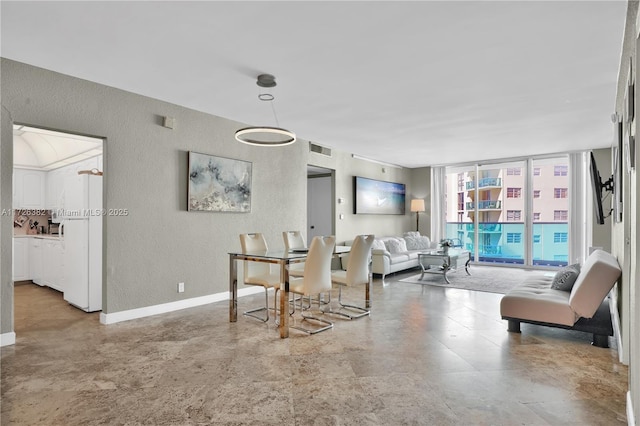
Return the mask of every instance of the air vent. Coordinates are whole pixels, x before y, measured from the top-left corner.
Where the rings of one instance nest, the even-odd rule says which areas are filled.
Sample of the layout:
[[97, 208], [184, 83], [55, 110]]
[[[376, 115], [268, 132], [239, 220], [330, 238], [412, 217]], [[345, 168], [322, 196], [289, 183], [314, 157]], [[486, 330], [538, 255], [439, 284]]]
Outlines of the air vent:
[[319, 154], [330, 157], [332, 156], [332, 153], [330, 148], [325, 147], [309, 142], [309, 148], [310, 152], [318, 153]]

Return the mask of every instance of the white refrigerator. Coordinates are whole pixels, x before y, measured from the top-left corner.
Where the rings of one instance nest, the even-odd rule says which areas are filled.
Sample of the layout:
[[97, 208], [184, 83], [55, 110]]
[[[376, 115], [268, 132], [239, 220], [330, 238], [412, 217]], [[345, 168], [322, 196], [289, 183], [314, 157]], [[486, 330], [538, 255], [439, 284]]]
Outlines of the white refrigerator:
[[73, 305], [87, 312], [100, 311], [102, 307], [102, 176], [96, 175], [82, 174], [65, 177], [64, 184], [63, 200], [60, 212], [60, 235], [64, 251], [64, 299]]

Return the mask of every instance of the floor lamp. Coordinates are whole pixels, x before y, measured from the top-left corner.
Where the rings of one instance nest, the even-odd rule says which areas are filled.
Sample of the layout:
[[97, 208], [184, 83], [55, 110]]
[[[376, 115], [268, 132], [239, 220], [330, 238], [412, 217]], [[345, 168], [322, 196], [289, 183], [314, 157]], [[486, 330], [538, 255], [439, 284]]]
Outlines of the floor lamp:
[[413, 199], [412, 198], [411, 203], [410, 211], [416, 213], [416, 231], [419, 231], [419, 213], [425, 211], [425, 204], [424, 199]]

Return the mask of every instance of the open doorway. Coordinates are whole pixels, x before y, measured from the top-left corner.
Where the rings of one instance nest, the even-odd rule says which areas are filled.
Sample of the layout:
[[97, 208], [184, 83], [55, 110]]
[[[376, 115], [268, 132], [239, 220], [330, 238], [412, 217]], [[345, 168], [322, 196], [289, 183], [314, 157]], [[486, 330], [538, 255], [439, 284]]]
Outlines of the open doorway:
[[[15, 124], [13, 131], [14, 158], [13, 165], [13, 204], [14, 210], [13, 255], [13, 281], [16, 286], [26, 285], [45, 290], [37, 294], [51, 298], [51, 306], [65, 306], [80, 312], [94, 312], [102, 310], [102, 276], [103, 170], [103, 139], [55, 131], [24, 124]], [[16, 291], [14, 303], [16, 307], [24, 305], [21, 295], [29, 294], [33, 296], [34, 292]], [[18, 322], [21, 318], [16, 310], [15, 318]]]
[[335, 235], [334, 216], [334, 171], [330, 169], [309, 165], [307, 168], [307, 241], [310, 242], [313, 237], [320, 236]]

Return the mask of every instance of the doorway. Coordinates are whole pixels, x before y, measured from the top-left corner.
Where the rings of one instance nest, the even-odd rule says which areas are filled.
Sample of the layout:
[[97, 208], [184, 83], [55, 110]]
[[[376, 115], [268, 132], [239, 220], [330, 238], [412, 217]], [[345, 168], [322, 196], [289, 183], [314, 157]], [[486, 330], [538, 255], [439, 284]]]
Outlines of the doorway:
[[307, 241], [309, 244], [313, 237], [318, 236], [322, 236], [335, 235], [334, 218], [334, 171], [330, 169], [309, 165], [307, 168]]
[[[103, 287], [102, 270], [103, 178], [103, 139], [99, 138], [51, 130], [24, 124], [14, 124], [13, 131], [14, 156], [13, 161], [13, 193], [14, 221], [13, 244], [13, 282], [49, 290], [38, 293], [58, 300], [79, 313], [101, 311]], [[28, 292], [14, 292], [14, 306], [20, 306], [19, 296]], [[21, 319], [14, 311], [15, 320]]]

